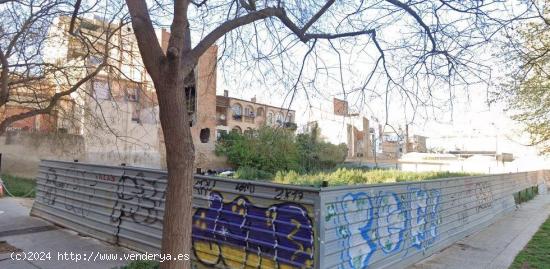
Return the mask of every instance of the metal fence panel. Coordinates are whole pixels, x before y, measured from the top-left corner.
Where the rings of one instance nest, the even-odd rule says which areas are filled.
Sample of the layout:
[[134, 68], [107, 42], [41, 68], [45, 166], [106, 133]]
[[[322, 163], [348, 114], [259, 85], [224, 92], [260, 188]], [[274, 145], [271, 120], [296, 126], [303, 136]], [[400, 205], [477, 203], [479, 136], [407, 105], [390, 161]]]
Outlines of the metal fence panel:
[[[214, 177], [195, 176], [193, 193], [193, 257], [196, 268], [243, 268], [248, 266], [260, 268], [307, 268], [320, 267], [314, 261], [318, 260], [318, 242], [316, 238], [318, 230], [315, 220], [319, 218], [318, 201], [318, 189], [241, 180], [237, 181]], [[90, 236], [144, 252], [159, 252], [161, 240], [167, 174], [163, 171], [132, 167], [108, 166], [56, 161], [42, 161], [37, 179], [37, 193], [31, 214]]]
[[321, 257], [321, 268], [401, 268], [420, 260], [491, 223], [499, 216], [516, 208], [513, 193], [542, 183], [541, 177], [535, 172], [458, 178], [441, 180], [365, 186], [353, 186], [323, 189], [321, 193], [321, 215], [323, 240], [320, 245]]
[[[550, 171], [519, 173], [388, 184], [333, 187], [320, 189], [252, 181], [234, 180], [204, 176], [195, 176], [193, 191], [193, 255], [195, 268], [368, 268], [401, 268], [420, 260], [468, 235], [480, 230], [491, 223], [498, 217], [516, 207], [513, 194], [529, 187], [537, 186], [545, 189], [550, 176]], [[133, 167], [108, 166], [56, 161], [42, 161], [37, 179], [37, 194], [31, 214], [96, 238], [144, 252], [160, 252], [167, 175], [165, 171]]]

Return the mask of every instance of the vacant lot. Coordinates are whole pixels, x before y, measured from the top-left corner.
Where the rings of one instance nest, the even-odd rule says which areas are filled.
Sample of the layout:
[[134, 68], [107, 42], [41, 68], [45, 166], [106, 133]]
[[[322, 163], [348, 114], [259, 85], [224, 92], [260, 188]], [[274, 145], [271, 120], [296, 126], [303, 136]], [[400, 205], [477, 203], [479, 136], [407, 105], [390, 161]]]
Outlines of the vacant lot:
[[244, 169], [240, 168], [236, 173], [236, 177], [242, 179], [256, 179], [269, 181], [277, 183], [290, 184], [306, 186], [321, 186], [324, 180], [330, 186], [365, 184], [390, 183], [394, 182], [417, 181], [456, 177], [480, 175], [479, 174], [469, 173], [439, 172], [407, 172], [396, 170], [371, 170], [347, 168], [339, 168], [335, 170], [322, 172], [301, 174], [294, 171], [278, 172], [273, 176], [261, 171], [250, 168]]

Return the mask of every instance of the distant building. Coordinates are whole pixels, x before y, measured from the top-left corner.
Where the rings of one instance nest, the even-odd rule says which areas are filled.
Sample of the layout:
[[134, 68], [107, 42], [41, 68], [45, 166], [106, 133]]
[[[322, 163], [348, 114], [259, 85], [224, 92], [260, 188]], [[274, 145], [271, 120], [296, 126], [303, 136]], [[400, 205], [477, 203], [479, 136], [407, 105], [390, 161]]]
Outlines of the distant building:
[[[70, 133], [82, 135], [85, 139], [86, 161], [111, 164], [121, 163], [158, 168], [165, 168], [166, 156], [163, 135], [159, 119], [159, 108], [155, 90], [151, 79], [144, 68], [132, 28], [124, 26], [109, 40], [114, 44], [108, 52], [108, 62], [114, 67], [104, 69], [95, 77], [82, 86], [89, 94], [76, 93], [70, 96], [71, 102], [75, 104], [70, 113], [56, 119], [56, 127]], [[278, 126], [295, 130], [295, 111], [258, 103], [254, 98], [250, 101], [229, 97], [227, 91], [224, 96], [216, 96], [217, 76], [217, 46], [212, 46], [200, 57], [193, 76], [186, 78], [186, 88], [187, 108], [190, 118], [191, 133], [195, 148], [195, 167], [201, 170], [227, 168], [228, 165], [224, 157], [215, 155], [215, 143], [222, 132], [234, 131], [246, 133], [263, 125]], [[100, 49], [92, 53], [68, 33], [70, 17], [58, 17], [49, 34], [56, 38], [44, 48], [45, 60], [49, 62], [73, 64], [93, 68], [100, 64], [105, 53]], [[119, 26], [115, 24], [109, 24], [99, 19], [79, 19], [76, 24], [77, 30], [97, 37], [99, 43], [105, 42], [106, 35]], [[155, 31], [163, 51], [167, 49], [170, 33], [164, 29]], [[74, 78], [78, 79], [83, 77], [84, 73], [75, 72]], [[53, 87], [59, 89], [69, 86], [58, 84]]]
[[296, 131], [295, 116], [295, 111], [293, 110], [282, 108], [260, 103], [258, 103], [255, 97], [249, 101], [241, 99], [229, 97], [229, 91], [224, 91], [224, 95], [220, 96], [216, 96], [216, 114], [217, 122], [216, 131], [218, 139], [224, 133], [235, 131], [241, 133], [249, 133], [263, 125], [286, 128]]
[[355, 126], [351, 124], [347, 124], [347, 136], [348, 154], [347, 161], [366, 161], [373, 158], [376, 153], [372, 142], [374, 133], [371, 133], [371, 130], [369, 126], [369, 121], [366, 117], [362, 117], [362, 130], [360, 130]]
[[[29, 112], [40, 108], [39, 105], [43, 105], [45, 100], [47, 101], [55, 92], [55, 87], [45, 79], [35, 81], [29, 85], [23, 85], [13, 90], [18, 94], [10, 96], [10, 100], [4, 106], [0, 107], [0, 122], [11, 116]], [[39, 114], [14, 122], [8, 126], [7, 131], [13, 131], [50, 132], [56, 131], [57, 127], [57, 120], [60, 108], [70, 105], [70, 98], [61, 98], [58, 102], [58, 108], [53, 110], [47, 114]]]
[[418, 135], [414, 135], [408, 139], [407, 146], [407, 152], [416, 152], [425, 153], [427, 152], [427, 148], [426, 143], [427, 137]]

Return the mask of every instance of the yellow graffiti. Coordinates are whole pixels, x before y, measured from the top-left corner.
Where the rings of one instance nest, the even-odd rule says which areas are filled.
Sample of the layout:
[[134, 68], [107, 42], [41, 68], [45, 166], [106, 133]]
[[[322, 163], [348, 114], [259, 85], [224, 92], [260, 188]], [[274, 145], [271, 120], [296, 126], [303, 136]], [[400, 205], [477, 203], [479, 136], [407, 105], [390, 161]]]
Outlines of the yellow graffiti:
[[287, 239], [293, 243], [298, 247], [297, 249], [292, 256], [291, 259], [293, 261], [295, 260], [298, 253], [303, 253], [304, 251], [304, 249], [303, 244], [300, 243], [295, 240], [294, 239], [295, 234], [298, 232], [302, 224], [294, 219], [292, 219], [291, 222], [295, 227], [292, 231], [288, 234]]
[[247, 259], [246, 261], [247, 255], [246, 250], [242, 247], [237, 247], [225, 245], [221, 245], [222, 252], [222, 256], [228, 268], [242, 268], [246, 265]]
[[225, 264], [225, 268], [236, 269], [243, 269], [241, 268], [250, 269], [254, 268], [257, 269], [294, 269], [297, 267], [285, 265], [280, 265], [275, 261], [273, 257], [264, 257], [260, 255], [248, 252], [242, 247], [222, 245], [220, 250], [218, 244], [205, 241], [195, 241], [194, 244], [195, 252], [197, 259], [206, 264], [213, 265], [220, 263], [220, 258], [223, 257], [223, 264]]
[[245, 210], [246, 205], [246, 201], [243, 199], [239, 199], [237, 202], [237, 204], [232, 206], [232, 212], [234, 213], [238, 213], [238, 215], [243, 216], [247, 215], [246, 214], [246, 208]]
[[207, 264], [214, 265], [218, 263], [221, 252], [219, 247], [218, 244], [210, 242], [204, 241], [199, 241], [194, 243], [195, 254], [200, 261]]

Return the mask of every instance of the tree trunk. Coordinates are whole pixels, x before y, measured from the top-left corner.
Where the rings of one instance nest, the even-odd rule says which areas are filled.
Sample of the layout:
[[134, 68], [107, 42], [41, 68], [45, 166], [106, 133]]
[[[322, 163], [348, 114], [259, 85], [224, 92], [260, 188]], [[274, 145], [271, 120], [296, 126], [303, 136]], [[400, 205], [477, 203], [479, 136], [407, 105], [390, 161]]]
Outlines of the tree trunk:
[[[161, 82], [156, 85], [160, 111], [160, 119], [165, 141], [168, 175], [163, 226], [163, 236], [161, 252], [164, 256], [170, 254], [173, 258], [179, 255], [191, 254], [192, 214], [192, 204], [194, 149], [189, 122], [184, 90], [181, 80], [170, 78], [170, 72], [166, 72]], [[161, 262], [161, 269], [191, 268], [190, 261], [172, 261]]]

